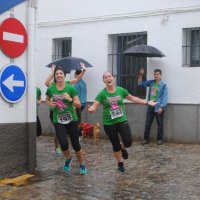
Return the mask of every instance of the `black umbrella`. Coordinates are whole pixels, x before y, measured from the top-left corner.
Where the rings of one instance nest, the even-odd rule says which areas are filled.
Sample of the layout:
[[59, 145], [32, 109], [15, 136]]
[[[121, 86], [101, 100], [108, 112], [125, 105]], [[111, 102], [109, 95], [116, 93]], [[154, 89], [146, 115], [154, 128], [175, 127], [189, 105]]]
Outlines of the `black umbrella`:
[[55, 64], [57, 66], [63, 66], [66, 72], [66, 73], [70, 73], [71, 70], [78, 70], [82, 69], [80, 64], [81, 62], [87, 67], [92, 67], [92, 65], [88, 62], [85, 60], [81, 58], [73, 57], [65, 57], [60, 59], [59, 59], [52, 62], [47, 65], [46, 67], [52, 67], [52, 64]]
[[124, 54], [128, 56], [130, 55], [138, 57], [163, 57], [165, 56], [161, 51], [154, 47], [147, 45], [141, 44], [143, 45], [138, 45], [132, 46], [123, 52]]

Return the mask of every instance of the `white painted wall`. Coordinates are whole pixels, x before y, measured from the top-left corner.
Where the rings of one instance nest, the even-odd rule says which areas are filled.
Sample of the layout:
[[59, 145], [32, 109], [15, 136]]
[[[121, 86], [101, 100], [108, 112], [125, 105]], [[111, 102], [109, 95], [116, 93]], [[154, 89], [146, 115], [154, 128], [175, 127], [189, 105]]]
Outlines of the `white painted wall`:
[[[196, 27], [200, 27], [200, 4], [199, 0], [181, 0], [168, 0], [164, 1], [158, 0], [141, 1], [131, 0], [104, 0], [100, 1], [94, 0], [73, 0], [75, 1], [62, 0], [52, 1], [46, 0], [39, 1], [38, 18], [38, 36], [37, 53], [38, 81], [39, 85], [42, 89], [44, 100], [46, 88], [44, 82], [50, 71], [50, 69], [43, 67], [51, 62], [52, 48], [52, 39], [62, 37], [72, 37], [72, 55], [78, 57], [83, 57], [95, 66], [88, 70], [83, 79], [87, 82], [88, 90], [88, 101], [93, 101], [98, 91], [104, 87], [102, 80], [102, 75], [109, 67], [107, 62], [108, 46], [108, 35], [111, 34], [147, 31], [148, 35], [148, 44], [157, 47], [167, 56], [163, 58], [148, 58], [148, 78], [153, 78], [153, 69], [157, 68], [161, 68], [163, 72], [163, 80], [168, 84], [169, 90], [169, 103], [182, 103], [195, 104], [200, 102], [200, 96], [199, 89], [200, 81], [197, 76], [200, 72], [200, 67], [190, 68], [182, 67], [182, 28]], [[162, 23], [163, 17], [167, 16], [167, 21]]]
[[57, 21], [67, 19], [77, 19], [82, 18], [102, 16], [119, 14], [132, 13], [144, 11], [150, 11], [162, 9], [164, 10], [170, 8], [184, 7], [193, 6], [199, 5], [199, 0], [160, 0], [139, 0], [141, 1], [135, 0], [101, 0], [103, 1], [95, 0], [72, 0], [74, 1], [68, 0], [58, 0], [54, 1], [44, 0], [39, 0], [39, 10], [42, 10], [39, 13], [39, 19], [41, 22], [50, 21]]

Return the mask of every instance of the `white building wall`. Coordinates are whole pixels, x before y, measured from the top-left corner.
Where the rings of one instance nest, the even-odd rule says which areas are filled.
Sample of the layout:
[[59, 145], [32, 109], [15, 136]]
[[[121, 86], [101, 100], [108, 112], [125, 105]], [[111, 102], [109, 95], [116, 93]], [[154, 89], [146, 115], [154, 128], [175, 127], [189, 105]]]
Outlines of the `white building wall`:
[[38, 72], [38, 82], [42, 89], [44, 100], [46, 88], [44, 82], [50, 71], [50, 69], [43, 67], [51, 62], [52, 50], [52, 39], [62, 37], [72, 37], [72, 56], [86, 58], [94, 67], [88, 70], [83, 79], [87, 82], [88, 90], [88, 101], [93, 101], [97, 93], [104, 85], [102, 82], [102, 74], [109, 69], [108, 63], [108, 35], [111, 34], [147, 31], [148, 44], [157, 47], [167, 56], [163, 58], [148, 58], [147, 69], [147, 78], [153, 78], [153, 69], [157, 68], [161, 68], [163, 72], [163, 80], [168, 84], [169, 90], [169, 103], [179, 104], [183, 103], [190, 104], [198, 104], [200, 100], [199, 88], [200, 82], [198, 75], [200, 71], [199, 67], [192, 68], [182, 67], [182, 28], [200, 27], [200, 22], [196, 19], [200, 19], [200, 2], [197, 0], [186, 1], [172, 0], [163, 1], [159, 0], [141, 1], [128, 0], [124, 1], [116, 0], [103, 1], [91, 0], [76, 0], [72, 1], [64, 0], [55, 1], [43, 0], [39, 2], [38, 22], [39, 20], [38, 31], [38, 58], [37, 62]]

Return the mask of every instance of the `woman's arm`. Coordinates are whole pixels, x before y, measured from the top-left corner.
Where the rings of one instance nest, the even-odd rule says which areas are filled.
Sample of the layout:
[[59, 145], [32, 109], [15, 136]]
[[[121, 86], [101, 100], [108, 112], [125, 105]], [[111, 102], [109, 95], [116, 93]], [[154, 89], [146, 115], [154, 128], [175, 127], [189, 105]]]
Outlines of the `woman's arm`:
[[48, 88], [51, 84], [52, 79], [53, 81], [54, 71], [56, 66], [54, 63], [51, 68], [51, 72], [45, 82], [45, 84]]
[[86, 65], [85, 67], [84, 63], [80, 62], [81, 68], [82, 68], [82, 72], [76, 77], [75, 78], [70, 80], [69, 83], [72, 85], [76, 84], [79, 80], [80, 81], [84, 74], [85, 74], [86, 70]]
[[72, 99], [73, 104], [76, 108], [80, 108], [81, 107], [81, 103], [79, 97], [78, 96], [74, 96]]
[[64, 95], [66, 100], [72, 103], [73, 103], [73, 104], [76, 108], [80, 108], [81, 106], [80, 100], [78, 96], [79, 95], [77, 95], [73, 97], [72, 97], [66, 92]]
[[155, 106], [158, 102], [151, 101], [147, 101], [143, 99], [137, 97], [130, 94], [124, 99], [126, 99], [135, 103], [146, 105]]
[[56, 103], [55, 102], [50, 100], [50, 97], [46, 95], [46, 100], [45, 100], [48, 106], [53, 107], [51, 108], [55, 108], [56, 107]]
[[38, 106], [40, 104], [41, 104], [42, 101], [41, 96], [42, 95], [38, 96], [37, 101]]

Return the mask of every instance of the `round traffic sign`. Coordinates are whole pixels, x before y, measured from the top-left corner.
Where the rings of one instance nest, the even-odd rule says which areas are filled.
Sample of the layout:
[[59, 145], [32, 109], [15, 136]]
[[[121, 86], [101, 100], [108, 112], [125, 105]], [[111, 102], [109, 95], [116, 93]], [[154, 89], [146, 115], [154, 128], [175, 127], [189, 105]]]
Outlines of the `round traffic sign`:
[[27, 46], [27, 33], [25, 28], [21, 22], [18, 19], [14, 18], [9, 18], [5, 20], [4, 20], [0, 27], [0, 45], [1, 49], [4, 53], [6, 55], [11, 58], [15, 58], [20, 56], [25, 50]]
[[23, 97], [25, 93], [27, 85], [26, 77], [24, 73], [21, 69], [21, 68], [16, 65], [12, 64], [11, 65], [5, 66], [0, 73], [0, 92], [2, 96], [7, 102], [11, 103], [15, 103], [21, 100]]

